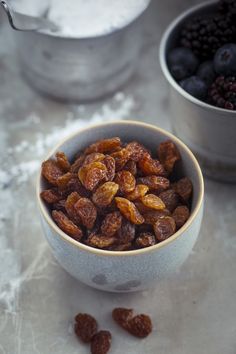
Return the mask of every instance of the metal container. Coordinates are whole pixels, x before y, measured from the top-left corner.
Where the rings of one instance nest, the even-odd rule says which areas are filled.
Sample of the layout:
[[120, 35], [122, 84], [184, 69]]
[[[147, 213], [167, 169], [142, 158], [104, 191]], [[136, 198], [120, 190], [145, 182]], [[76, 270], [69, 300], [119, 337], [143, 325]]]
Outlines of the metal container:
[[137, 62], [142, 46], [142, 35], [144, 15], [149, 4], [147, 1], [147, 7], [141, 14], [124, 27], [102, 36], [83, 38], [72, 38], [59, 36], [55, 34], [49, 34], [42, 32], [19, 32], [15, 34], [21, 67], [24, 75], [31, 85], [43, 93], [64, 100], [90, 100], [102, 97], [115, 91], [129, 79], [135, 70]]
[[182, 89], [172, 76], [168, 68], [167, 61], [167, 55], [170, 50], [177, 46], [177, 41], [180, 29], [185, 21], [189, 20], [192, 16], [209, 13], [215, 10], [216, 6], [216, 2], [209, 2], [196, 6], [185, 12], [172, 22], [164, 34], [160, 46], [160, 63], [165, 77], [170, 85], [170, 96], [171, 118], [172, 126], [175, 134], [183, 140], [197, 156], [204, 173], [208, 176], [214, 179], [227, 182], [236, 182], [236, 112], [223, 109], [212, 106], [195, 98]]

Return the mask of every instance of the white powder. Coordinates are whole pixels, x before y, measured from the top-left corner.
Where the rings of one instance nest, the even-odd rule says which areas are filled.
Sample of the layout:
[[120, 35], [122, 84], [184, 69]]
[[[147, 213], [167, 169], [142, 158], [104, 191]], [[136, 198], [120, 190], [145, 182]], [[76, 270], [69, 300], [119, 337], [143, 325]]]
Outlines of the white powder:
[[91, 37], [108, 33], [125, 26], [141, 14], [146, 8], [150, 1], [151, 0], [66, 0], [47, 0], [40, 1], [34, 0], [14, 0], [16, 8], [22, 12], [41, 15], [48, 7], [47, 16], [48, 18], [60, 27], [59, 33], [64, 36], [73, 37]]

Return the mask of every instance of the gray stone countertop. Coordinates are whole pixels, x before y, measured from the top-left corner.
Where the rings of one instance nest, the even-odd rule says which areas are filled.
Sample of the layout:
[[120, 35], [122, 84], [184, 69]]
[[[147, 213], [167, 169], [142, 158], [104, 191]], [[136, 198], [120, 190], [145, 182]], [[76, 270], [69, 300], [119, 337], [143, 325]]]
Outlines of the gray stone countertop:
[[[104, 100], [92, 104], [78, 105], [59, 103], [41, 96], [27, 85], [21, 77], [14, 53], [14, 45], [11, 32], [4, 21], [0, 27], [0, 179], [0, 328], [0, 354], [45, 354], [56, 353], [85, 354], [90, 352], [88, 347], [80, 345], [73, 333], [73, 317], [79, 311], [92, 313], [99, 321], [101, 327], [110, 329], [114, 334], [111, 354], [157, 354], [236, 354], [236, 186], [220, 184], [206, 179], [205, 212], [201, 231], [196, 245], [191, 255], [180, 271], [174, 274], [172, 278], [161, 282], [153, 289], [139, 293], [127, 294], [109, 294], [94, 290], [76, 281], [59, 266], [53, 257], [45, 240], [40, 226], [35, 197], [35, 180], [40, 162], [48, 149], [69, 132], [89, 122], [103, 121], [107, 119], [136, 119], [152, 123], [169, 130], [168, 89], [158, 63], [158, 45], [165, 26], [179, 13], [194, 2], [185, 0], [154, 1], [147, 20], [145, 36], [146, 40], [138, 71], [131, 81], [117, 94]], [[148, 339], [141, 341], [132, 338], [114, 325], [110, 317], [110, 312], [116, 306], [132, 307], [139, 311], [152, 314], [155, 330]]]

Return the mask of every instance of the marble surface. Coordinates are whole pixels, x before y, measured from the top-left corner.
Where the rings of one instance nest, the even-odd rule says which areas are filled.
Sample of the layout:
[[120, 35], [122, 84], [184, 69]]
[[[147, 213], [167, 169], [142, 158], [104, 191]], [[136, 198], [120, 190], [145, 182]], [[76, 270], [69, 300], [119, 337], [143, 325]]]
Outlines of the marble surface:
[[[206, 179], [206, 195], [204, 219], [200, 235], [193, 252], [180, 271], [174, 274], [172, 278], [161, 282], [152, 289], [144, 292], [131, 294], [109, 294], [93, 290], [79, 283], [67, 274], [55, 261], [43, 236], [39, 221], [35, 197], [35, 179], [39, 164], [47, 150], [71, 130], [92, 121], [99, 121], [114, 118], [142, 120], [156, 124], [169, 130], [168, 88], [162, 76], [158, 62], [158, 44], [163, 30], [169, 21], [194, 1], [181, 0], [163, 1], [154, 1], [147, 20], [145, 35], [145, 45], [137, 73], [121, 92], [114, 96], [92, 104], [82, 105], [62, 104], [40, 96], [22, 80], [14, 53], [14, 43], [11, 32], [1, 16], [0, 24], [0, 189], [0, 354], [42, 354], [57, 353], [84, 354], [89, 353], [89, 348], [80, 344], [73, 334], [73, 316], [79, 311], [92, 313], [98, 320], [101, 328], [111, 330], [114, 336], [111, 353], [162, 354], [236, 354], [236, 275], [236, 186], [220, 184]], [[148, 339], [140, 341], [130, 337], [112, 323], [110, 312], [116, 306], [125, 306], [132, 307], [139, 311], [150, 313], [154, 323], [154, 332]]]

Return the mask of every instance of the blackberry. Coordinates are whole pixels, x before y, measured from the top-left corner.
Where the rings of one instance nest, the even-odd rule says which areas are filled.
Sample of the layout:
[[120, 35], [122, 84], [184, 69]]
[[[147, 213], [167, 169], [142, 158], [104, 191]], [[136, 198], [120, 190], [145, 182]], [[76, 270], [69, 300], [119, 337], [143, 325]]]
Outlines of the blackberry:
[[185, 24], [180, 34], [180, 44], [185, 47], [190, 49], [201, 59], [205, 60], [213, 57], [216, 51], [225, 44], [228, 43], [234, 42], [236, 35], [236, 26], [234, 22], [229, 15], [221, 14], [215, 14], [207, 17], [199, 16], [193, 18]]
[[213, 105], [218, 107], [223, 108], [230, 110], [236, 110], [236, 77], [234, 76], [229, 76], [227, 77], [223, 76], [219, 76], [210, 87], [208, 97], [208, 102]]
[[218, 5], [218, 9], [220, 13], [229, 15], [232, 19], [236, 19], [236, 1], [234, 0], [220, 0]]

